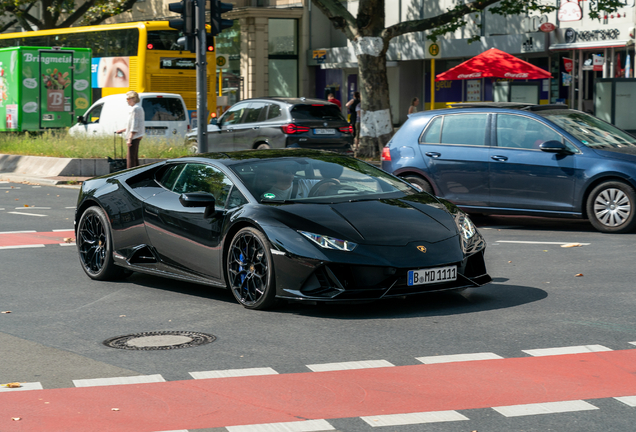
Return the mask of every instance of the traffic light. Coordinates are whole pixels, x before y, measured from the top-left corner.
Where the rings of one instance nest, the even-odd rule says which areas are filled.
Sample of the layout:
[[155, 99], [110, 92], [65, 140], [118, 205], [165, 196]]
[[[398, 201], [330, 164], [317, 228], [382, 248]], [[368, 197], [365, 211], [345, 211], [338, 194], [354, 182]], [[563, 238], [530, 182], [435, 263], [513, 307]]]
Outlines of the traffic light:
[[180, 14], [182, 18], [177, 18], [169, 19], [169, 27], [179, 30], [183, 33], [184, 36], [178, 39], [177, 43], [182, 46], [184, 50], [194, 52], [196, 51], [196, 15], [193, 0], [181, 0], [180, 2], [170, 3], [168, 7], [170, 11]]
[[169, 27], [179, 30], [181, 30], [185, 35], [196, 34], [196, 15], [193, 0], [182, 0], [179, 2], [168, 4], [169, 11], [177, 13], [181, 15], [181, 18], [177, 18], [169, 19]]
[[221, 18], [222, 14], [233, 10], [233, 5], [229, 3], [225, 3], [217, 0], [210, 0], [211, 31], [211, 35], [215, 36], [221, 33], [224, 29], [232, 27], [235, 21]]

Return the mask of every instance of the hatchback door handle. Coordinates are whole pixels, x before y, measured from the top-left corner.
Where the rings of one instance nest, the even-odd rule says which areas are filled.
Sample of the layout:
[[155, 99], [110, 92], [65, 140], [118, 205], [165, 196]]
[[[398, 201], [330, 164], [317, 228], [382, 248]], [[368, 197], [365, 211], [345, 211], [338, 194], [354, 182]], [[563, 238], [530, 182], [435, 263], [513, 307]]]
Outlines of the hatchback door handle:
[[434, 158], [439, 158], [441, 155], [441, 153], [435, 152], [426, 152], [425, 155]]
[[506, 161], [509, 159], [505, 156], [493, 155], [495, 156], [491, 156], [491, 160], [492, 159], [496, 161]]

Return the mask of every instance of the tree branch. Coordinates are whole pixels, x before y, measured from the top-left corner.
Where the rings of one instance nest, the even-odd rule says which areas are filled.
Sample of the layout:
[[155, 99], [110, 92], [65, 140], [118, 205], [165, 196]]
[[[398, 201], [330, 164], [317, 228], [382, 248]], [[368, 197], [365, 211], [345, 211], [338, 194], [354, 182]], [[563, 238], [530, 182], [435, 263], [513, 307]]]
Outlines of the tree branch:
[[312, 2], [317, 8], [321, 10], [326, 17], [333, 23], [334, 27], [343, 31], [349, 40], [355, 40], [359, 35], [356, 19], [351, 14], [343, 5], [339, 0], [312, 0]]
[[88, 0], [84, 3], [65, 19], [58, 27], [69, 27], [83, 16], [88, 10], [91, 7], [95, 4], [96, 0]]

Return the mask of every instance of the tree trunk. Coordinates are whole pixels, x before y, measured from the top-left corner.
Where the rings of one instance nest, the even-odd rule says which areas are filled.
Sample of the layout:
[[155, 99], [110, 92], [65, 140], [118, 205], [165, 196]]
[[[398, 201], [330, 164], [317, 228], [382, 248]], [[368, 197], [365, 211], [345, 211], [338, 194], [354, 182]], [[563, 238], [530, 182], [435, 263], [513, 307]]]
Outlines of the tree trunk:
[[376, 56], [364, 54], [357, 55], [359, 68], [359, 85], [361, 93], [361, 125], [359, 149], [357, 156], [379, 159], [383, 148], [393, 135], [393, 128], [390, 108], [389, 91], [386, 69], [386, 55]]

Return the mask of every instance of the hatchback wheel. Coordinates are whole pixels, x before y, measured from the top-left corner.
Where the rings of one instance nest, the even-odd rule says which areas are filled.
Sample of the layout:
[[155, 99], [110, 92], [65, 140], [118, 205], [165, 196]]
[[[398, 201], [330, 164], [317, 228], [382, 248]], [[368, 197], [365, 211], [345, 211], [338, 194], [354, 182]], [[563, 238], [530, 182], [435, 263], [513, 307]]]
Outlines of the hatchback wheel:
[[76, 243], [82, 268], [89, 277], [96, 280], [112, 280], [127, 276], [130, 272], [114, 264], [112, 254], [113, 250], [112, 237], [107, 219], [103, 210], [99, 206], [94, 206], [87, 209], [81, 216], [78, 226]]
[[632, 231], [636, 224], [635, 212], [636, 194], [632, 187], [622, 182], [616, 181], [609, 181], [596, 186], [589, 196], [587, 203], [587, 214], [591, 223], [597, 230], [607, 233], [623, 233]]
[[423, 191], [428, 193], [433, 194], [433, 190], [432, 187], [429, 182], [421, 177], [412, 175], [408, 176], [401, 177], [404, 178], [402, 179], [418, 187]]
[[236, 300], [246, 308], [262, 310], [271, 307], [275, 302], [275, 292], [274, 271], [269, 242], [261, 232], [251, 227], [247, 227], [240, 230], [233, 238], [227, 254], [227, 282]]

